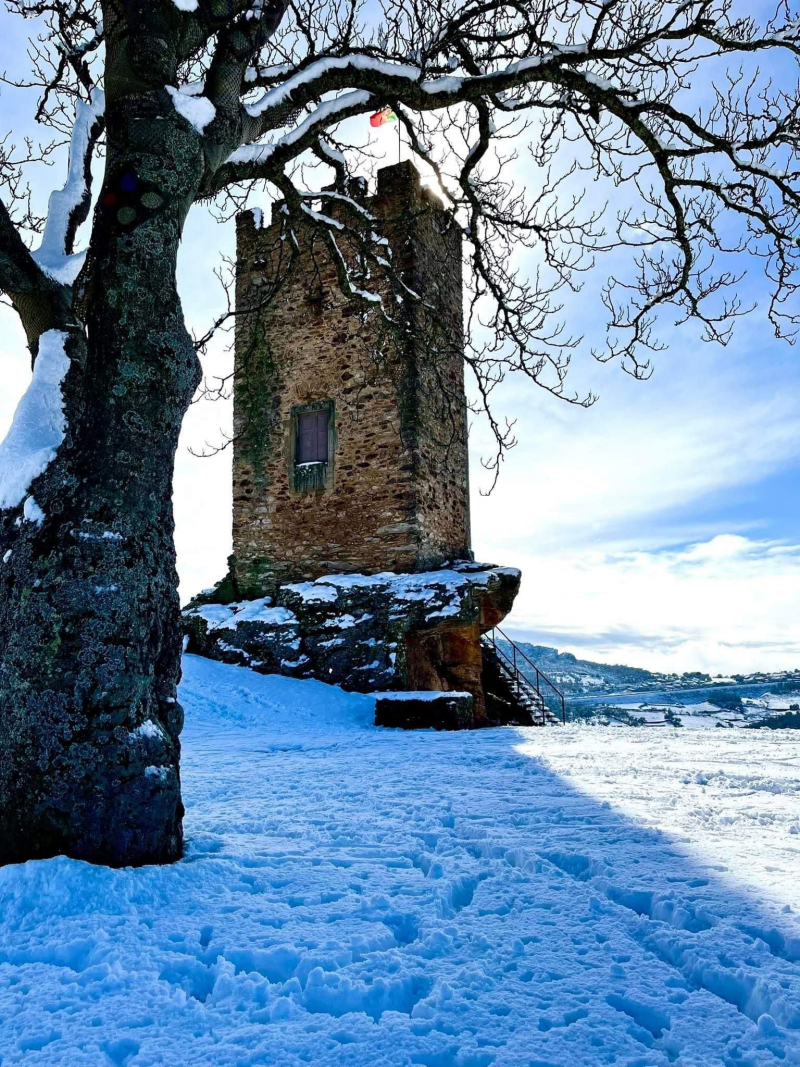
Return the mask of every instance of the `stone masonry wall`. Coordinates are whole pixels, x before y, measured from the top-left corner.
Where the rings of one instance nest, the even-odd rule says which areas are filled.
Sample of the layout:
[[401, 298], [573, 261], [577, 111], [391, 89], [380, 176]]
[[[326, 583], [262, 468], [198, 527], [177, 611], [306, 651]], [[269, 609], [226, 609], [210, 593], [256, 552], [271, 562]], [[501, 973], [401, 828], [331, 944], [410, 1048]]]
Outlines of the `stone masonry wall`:
[[[406, 350], [399, 352], [374, 311], [366, 313], [342, 294], [327, 248], [309, 231], [295, 231], [301, 252], [296, 270], [287, 275], [288, 250], [279, 206], [270, 227], [260, 229], [250, 211], [237, 219], [237, 306], [241, 313], [237, 326], [234, 404], [234, 574], [239, 596], [263, 596], [282, 582], [316, 578], [330, 572], [418, 571], [469, 555], [468, 477], [461, 327], [461, 237], [432, 197], [420, 190], [418, 175], [408, 163], [380, 171], [378, 194], [367, 204], [381, 219], [407, 283], [437, 307], [436, 316], [415, 316]], [[297, 411], [318, 406], [331, 410], [330, 462], [307, 470], [294, 467]]]
[[414, 340], [406, 354], [409, 378], [407, 401], [412, 410], [408, 432], [415, 456], [414, 484], [416, 513], [419, 525], [418, 569], [434, 567], [457, 549], [470, 547], [469, 470], [464, 374], [462, 236], [447, 212], [430, 208], [439, 202], [427, 199], [411, 163], [380, 170], [374, 208], [380, 216], [401, 221], [386, 228], [395, 253], [404, 257], [403, 266], [408, 286], [436, 308], [434, 314], [415, 315], [413, 331]]

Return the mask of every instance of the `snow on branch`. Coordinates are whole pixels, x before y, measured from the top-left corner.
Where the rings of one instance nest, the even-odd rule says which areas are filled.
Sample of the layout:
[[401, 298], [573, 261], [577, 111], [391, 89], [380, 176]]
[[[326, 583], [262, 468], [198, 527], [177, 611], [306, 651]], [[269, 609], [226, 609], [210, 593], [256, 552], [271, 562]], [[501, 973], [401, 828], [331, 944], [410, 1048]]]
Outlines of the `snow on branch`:
[[189, 122], [198, 133], [203, 134], [206, 127], [216, 118], [216, 109], [213, 103], [207, 98], [201, 95], [203, 88], [202, 83], [193, 85], [184, 85], [178, 88], [171, 86], [164, 86], [172, 99], [176, 111]]
[[[71, 362], [65, 350], [66, 331], [50, 330], [39, 337], [39, 352], [33, 368], [33, 376], [29, 386], [19, 403], [6, 438], [0, 444], [0, 510], [19, 507], [28, 496], [30, 487], [35, 478], [41, 475], [55, 456], [64, 439], [66, 424], [63, 408], [62, 385]], [[32, 510], [36, 506], [34, 502], [26, 507], [26, 514]]]
[[317, 60], [295, 73], [266, 93], [255, 103], [247, 106], [248, 113], [254, 117], [261, 115], [268, 109], [291, 101], [293, 93], [298, 89], [322, 82], [333, 71], [346, 73], [369, 71], [388, 76], [405, 78], [411, 81], [417, 81], [421, 75], [420, 68], [413, 65], [381, 60], [365, 55], [348, 55], [341, 57], [325, 57]]
[[227, 159], [227, 163], [263, 164], [274, 154], [281, 149], [285, 149], [308, 142], [309, 147], [315, 131], [323, 131], [339, 120], [366, 108], [372, 97], [368, 92], [357, 90], [322, 103], [296, 127], [284, 135], [272, 145], [245, 145], [234, 151]]
[[33, 257], [41, 269], [50, 277], [66, 285], [73, 283], [83, 264], [85, 253], [74, 254], [73, 249], [76, 230], [88, 213], [90, 202], [91, 158], [104, 116], [105, 99], [102, 90], [93, 89], [90, 103], [76, 101], [75, 120], [69, 147], [67, 180], [62, 188], [52, 192], [49, 199], [47, 219], [39, 248], [33, 252]]

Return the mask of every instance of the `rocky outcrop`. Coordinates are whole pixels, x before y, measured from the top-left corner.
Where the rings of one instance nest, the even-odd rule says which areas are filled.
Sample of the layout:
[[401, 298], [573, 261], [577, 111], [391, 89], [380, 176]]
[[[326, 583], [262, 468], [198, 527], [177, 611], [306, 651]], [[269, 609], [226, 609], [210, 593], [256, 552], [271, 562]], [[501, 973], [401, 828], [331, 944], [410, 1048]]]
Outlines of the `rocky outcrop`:
[[485, 719], [480, 635], [500, 622], [511, 608], [521, 579], [518, 570], [463, 562], [449, 568], [414, 574], [341, 574], [280, 586], [275, 597], [223, 604], [224, 583], [193, 601], [184, 612], [185, 650], [229, 663], [244, 665], [263, 673], [278, 673], [300, 678], [312, 677], [359, 692], [416, 690], [471, 693], [477, 723]]

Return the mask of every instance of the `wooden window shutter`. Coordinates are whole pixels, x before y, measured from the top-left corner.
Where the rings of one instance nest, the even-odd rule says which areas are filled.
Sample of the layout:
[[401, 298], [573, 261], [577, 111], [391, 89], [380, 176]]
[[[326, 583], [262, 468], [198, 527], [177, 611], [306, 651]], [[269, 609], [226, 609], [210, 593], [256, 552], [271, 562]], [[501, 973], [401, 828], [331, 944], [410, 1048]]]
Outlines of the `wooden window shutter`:
[[328, 458], [328, 411], [320, 411], [316, 413], [316, 439], [315, 443], [316, 453], [316, 458], [322, 462], [327, 462]]
[[297, 437], [296, 460], [297, 464], [328, 461], [328, 413], [326, 409], [321, 411], [305, 412], [299, 414], [297, 424]]

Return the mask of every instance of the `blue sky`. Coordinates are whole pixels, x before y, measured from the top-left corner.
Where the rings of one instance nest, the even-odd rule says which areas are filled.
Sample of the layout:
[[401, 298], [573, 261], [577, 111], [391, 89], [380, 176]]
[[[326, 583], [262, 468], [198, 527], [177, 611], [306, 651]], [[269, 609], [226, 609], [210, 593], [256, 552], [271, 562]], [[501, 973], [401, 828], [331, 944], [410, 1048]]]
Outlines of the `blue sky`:
[[[800, 363], [797, 349], [775, 341], [760, 309], [739, 324], [733, 340], [725, 350], [703, 343], [696, 328], [666, 329], [669, 350], [657, 355], [655, 374], [649, 382], [635, 382], [616, 367], [578, 358], [572, 372], [575, 387], [596, 389], [601, 398], [592, 410], [571, 408], [519, 379], [498, 390], [498, 409], [517, 418], [520, 443], [507, 457], [499, 486], [489, 499], [478, 495], [487, 478], [479, 466], [488, 444], [480, 424], [472, 429], [473, 537], [477, 557], [523, 568], [523, 590], [507, 627], [516, 634], [596, 659], [670, 670], [746, 671], [797, 666], [800, 649], [800, 503]], [[185, 598], [221, 577], [230, 548], [230, 453], [206, 461], [192, 458], [186, 448], [217, 440], [230, 423], [230, 407], [200, 404], [189, 412], [177, 466], [175, 497], [179, 569]], [[233, 252], [233, 227], [214, 224], [205, 211], [196, 208], [188, 223], [179, 265], [181, 291], [189, 323], [201, 329], [222, 301], [212, 271], [221, 252]], [[0, 307], [0, 353], [6, 386], [0, 398], [0, 432], [6, 428], [29, 375], [23, 335], [10, 312]], [[595, 283], [564, 309], [570, 328], [597, 342], [602, 341]], [[5, 89], [0, 97], [2, 122], [21, 136], [29, 120], [30, 97]], [[2, 13], [4, 66], [20, 61], [27, 25]], [[744, 302], [764, 300], [763, 267], [755, 260], [739, 290]], [[396, 131], [391, 126], [374, 132], [391, 161], [396, 157]], [[37, 174], [34, 189], [41, 205], [60, 171]], [[224, 372], [230, 358], [218, 350], [207, 362], [208, 373]], [[596, 283], [608, 272], [601, 262]]]

